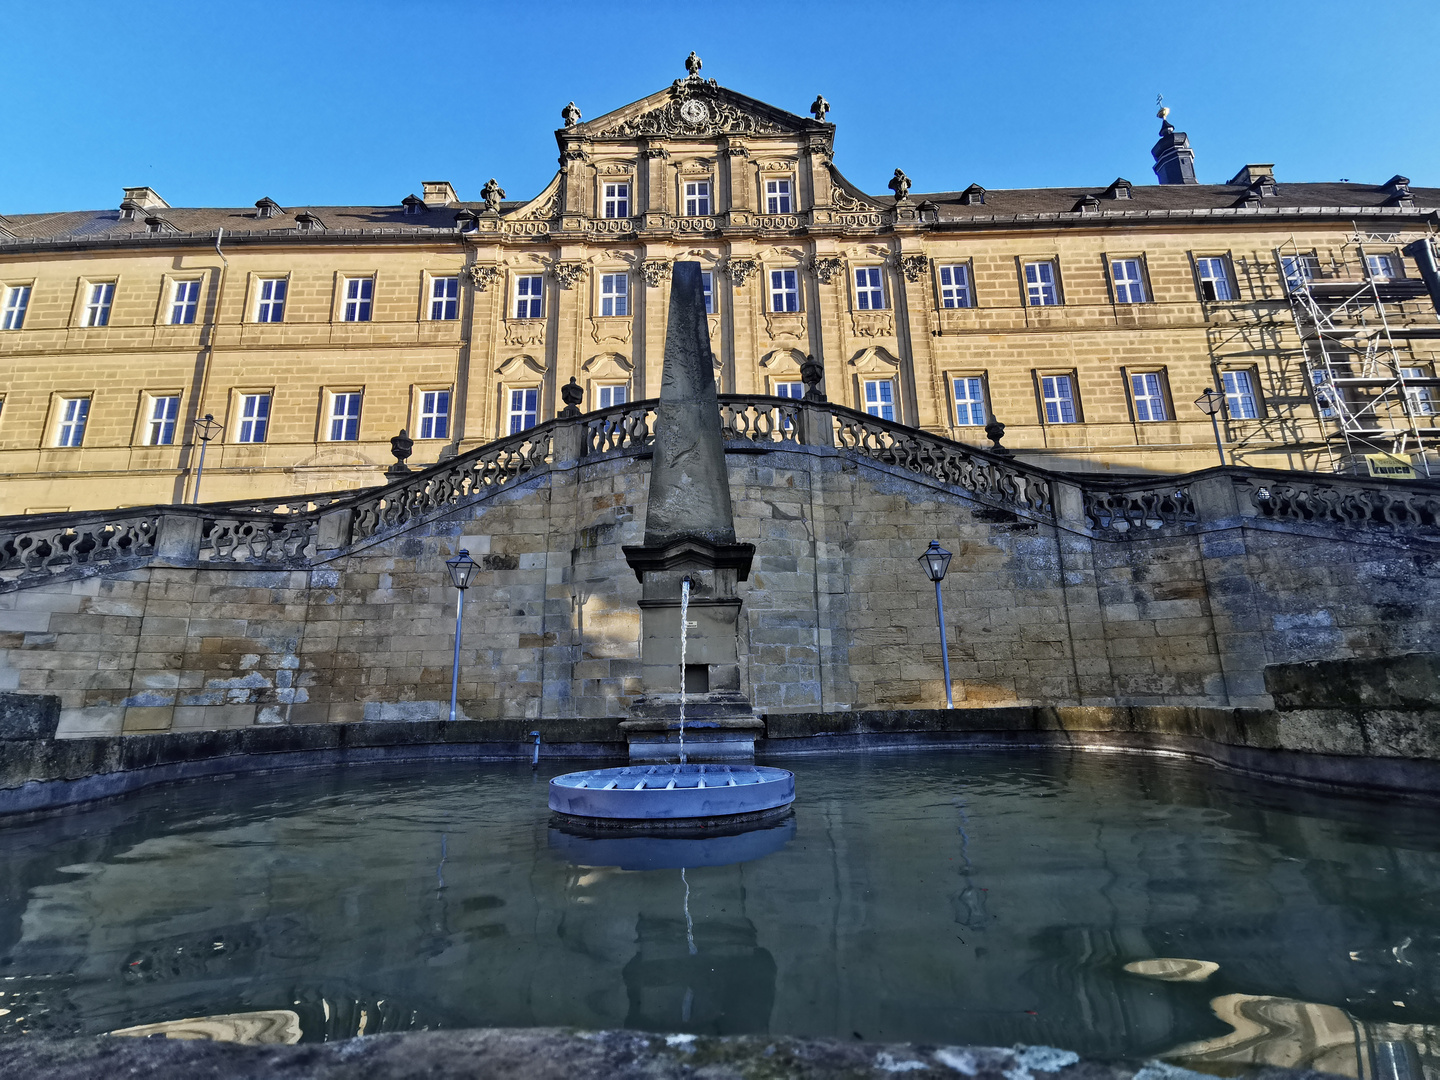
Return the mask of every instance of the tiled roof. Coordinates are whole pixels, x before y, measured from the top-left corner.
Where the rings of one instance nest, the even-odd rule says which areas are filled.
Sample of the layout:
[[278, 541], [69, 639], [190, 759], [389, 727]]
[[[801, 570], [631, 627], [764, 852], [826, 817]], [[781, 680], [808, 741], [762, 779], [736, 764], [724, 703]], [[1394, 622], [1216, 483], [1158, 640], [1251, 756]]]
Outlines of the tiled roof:
[[[941, 220], [992, 215], [1001, 216], [1072, 212], [1087, 194], [1098, 198], [1100, 212], [1188, 211], [1231, 208], [1242, 202], [1249, 189], [1242, 185], [1133, 185], [1130, 200], [1108, 198], [1106, 188], [1082, 187], [986, 190], [983, 204], [965, 205], [960, 191], [923, 194], [911, 192], [911, 200], [934, 202], [940, 209]], [[1395, 190], [1384, 185], [1337, 183], [1276, 183], [1274, 196], [1265, 196], [1260, 203], [1261, 209], [1364, 208], [1395, 206]], [[1415, 207], [1423, 209], [1440, 208], [1440, 188], [1409, 188]]]

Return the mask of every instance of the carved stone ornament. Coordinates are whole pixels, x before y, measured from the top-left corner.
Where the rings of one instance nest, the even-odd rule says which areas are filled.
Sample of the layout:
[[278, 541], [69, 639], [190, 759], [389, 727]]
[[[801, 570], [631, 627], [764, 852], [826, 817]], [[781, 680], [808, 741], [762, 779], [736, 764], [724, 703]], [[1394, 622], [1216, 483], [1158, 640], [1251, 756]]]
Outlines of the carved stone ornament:
[[468, 267], [468, 273], [472, 284], [477, 292], [485, 292], [491, 284], [499, 279], [503, 272], [495, 265], [476, 264]]
[[645, 260], [640, 267], [640, 274], [649, 288], [658, 288], [663, 281], [670, 279], [672, 272], [672, 264], [665, 260]]
[[824, 376], [823, 365], [816, 361], [812, 355], [807, 355], [804, 362], [800, 366], [800, 373], [802, 382], [806, 388], [802, 400], [817, 403], [828, 401], [825, 393], [819, 388]]
[[669, 137], [687, 138], [701, 136], [731, 135], [782, 134], [784, 129], [773, 120], [743, 110], [723, 97], [717, 85], [694, 78], [677, 81], [670, 89], [671, 100], [660, 107], [628, 119], [597, 133], [602, 138]]
[[758, 262], [754, 259], [745, 257], [731, 257], [726, 262], [723, 268], [725, 273], [730, 277], [735, 288], [743, 288], [748, 277], [759, 270]]
[[505, 192], [498, 184], [492, 176], [482, 188], [481, 195], [485, 202], [484, 213], [499, 213], [501, 201], [505, 198]]
[[574, 127], [581, 119], [581, 112], [573, 100], [566, 105], [561, 114], [566, 128]]
[[861, 337], [888, 337], [893, 335], [893, 320], [890, 310], [872, 310], [860, 311], [851, 311], [852, 327], [855, 335]]
[[569, 290], [584, 274], [584, 266], [579, 263], [557, 263], [551, 267], [551, 272], [560, 288]]
[[504, 327], [505, 341], [507, 345], [516, 346], [541, 345], [544, 341], [544, 319], [525, 319], [523, 320], [507, 320]]
[[583, 401], [585, 393], [583, 387], [579, 386], [576, 377], [572, 376], [567, 384], [560, 387], [560, 394], [565, 406], [560, 413], [560, 417], [578, 417], [581, 413], [580, 406]]
[[908, 176], [902, 170], [897, 168], [887, 186], [895, 193], [896, 202], [903, 201], [908, 195], [912, 182]]
[[928, 270], [928, 260], [926, 256], [919, 254], [907, 254], [899, 256], [899, 266], [906, 280], [912, 283], [921, 281]]
[[575, 161], [585, 162], [589, 160], [589, 155], [586, 150], [580, 147], [568, 147], [562, 151], [560, 157], [562, 162]]
[[817, 257], [813, 261], [813, 269], [818, 281], [822, 284], [829, 284], [835, 276], [843, 271], [844, 265], [843, 260], [837, 257], [829, 256]]
[[406, 465], [406, 460], [411, 456], [413, 449], [413, 442], [408, 436], [408, 429], [402, 428], [397, 436], [392, 437], [390, 441], [391, 452], [396, 461], [387, 470], [387, 475], [392, 477], [405, 475], [411, 472], [410, 468]]
[[694, 78], [699, 78], [699, 73], [703, 66], [703, 62], [696, 52], [692, 50], [686, 59], [685, 66], [689, 77]]
[[811, 105], [809, 110], [817, 121], [824, 122], [831, 107], [829, 102], [821, 95], [817, 95], [815, 102]]

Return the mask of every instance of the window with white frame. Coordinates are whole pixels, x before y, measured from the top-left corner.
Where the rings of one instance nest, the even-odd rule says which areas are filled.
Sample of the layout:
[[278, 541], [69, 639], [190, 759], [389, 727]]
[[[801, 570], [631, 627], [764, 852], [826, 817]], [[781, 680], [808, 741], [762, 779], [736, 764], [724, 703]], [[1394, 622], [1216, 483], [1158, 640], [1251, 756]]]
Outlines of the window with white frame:
[[449, 434], [451, 390], [442, 390], [422, 391], [420, 395], [420, 410], [418, 430], [420, 439], [447, 439]]
[[9, 330], [22, 330], [31, 292], [31, 285], [6, 287], [4, 291], [3, 306], [0, 310], [0, 329]]
[[459, 278], [455, 276], [437, 276], [431, 278], [430, 311], [429, 318], [433, 321], [448, 321], [458, 319], [459, 297]]
[[284, 278], [259, 279], [257, 291], [256, 321], [262, 323], [278, 323], [283, 321], [288, 287], [288, 280]]
[[543, 275], [518, 275], [515, 279], [515, 294], [514, 317], [518, 319], [539, 318], [543, 316]]
[[684, 181], [684, 212], [686, 216], [705, 216], [711, 214], [711, 189], [709, 180]]
[[1024, 272], [1028, 306], [1034, 307], [1043, 306], [1054, 306], [1058, 304], [1058, 295], [1055, 282], [1055, 267], [1053, 261], [1045, 260], [1024, 263]]
[[967, 308], [973, 306], [969, 269], [968, 265], [958, 264], [938, 267], [941, 306], [945, 308]]
[[766, 212], [772, 214], [787, 214], [792, 212], [793, 206], [792, 181], [788, 178], [769, 179], [765, 181]]
[[600, 275], [600, 316], [628, 316], [628, 274], [624, 272]]
[[1054, 375], [1041, 377], [1043, 403], [1046, 423], [1061, 424], [1075, 423], [1077, 419], [1074, 394], [1073, 379], [1071, 375]]
[[621, 383], [619, 384], [601, 384], [596, 387], [596, 397], [598, 404], [597, 408], [606, 408], [616, 405], [624, 404], [628, 399], [628, 384]]
[[607, 182], [602, 185], [602, 216], [606, 218], [624, 218], [630, 216], [630, 184], [626, 182]]
[[174, 444], [180, 399], [178, 395], [158, 395], [149, 398], [150, 406], [145, 441], [148, 446], [170, 445]]
[[1258, 403], [1252, 373], [1248, 370], [1233, 370], [1222, 372], [1223, 383], [1226, 400], [1227, 416], [1233, 420], [1258, 418], [1259, 412]]
[[895, 417], [894, 382], [888, 379], [864, 380], [863, 387], [865, 412], [870, 415], [893, 421]]
[[1320, 368], [1313, 368], [1310, 373], [1316, 410], [1319, 417], [1323, 419], [1333, 419], [1337, 414], [1336, 392], [1328, 371]]
[[771, 381], [771, 391], [773, 396], [795, 400], [801, 399], [804, 394], [804, 383], [797, 381]]
[[715, 309], [713, 282], [713, 273], [709, 271], [702, 271], [701, 277], [705, 311], [708, 314], [715, 314]]
[[1201, 299], [1205, 301], [1231, 301], [1236, 297], [1229, 269], [1228, 260], [1222, 256], [1196, 257], [1196, 266], [1200, 289]]
[[168, 322], [173, 325], [189, 325], [195, 322], [197, 312], [201, 282], [197, 280], [174, 281]]
[[1379, 281], [1388, 281], [1402, 277], [1400, 260], [1394, 254], [1373, 254], [1366, 257], [1367, 266], [1370, 278]]
[[364, 322], [371, 321], [374, 281], [372, 277], [344, 279], [342, 319], [347, 322]]
[[1157, 372], [1135, 373], [1130, 374], [1131, 391], [1136, 420], [1141, 423], [1169, 420], [1161, 374]]
[[953, 377], [952, 382], [956, 424], [963, 426], [984, 426], [986, 422], [986, 413], [983, 378], [976, 376]]
[[1111, 274], [1116, 304], [1132, 304], [1145, 303], [1147, 299], [1145, 290], [1141, 260], [1130, 258], [1111, 259]]
[[[1404, 389], [1411, 416], [1431, 416], [1435, 414], [1435, 404], [1431, 388], [1427, 386], [1407, 386]], [[1422, 367], [1407, 367], [1399, 369], [1403, 380], [1414, 380], [1425, 379], [1429, 377]]]
[[56, 431], [55, 445], [59, 447], [78, 447], [82, 445], [91, 404], [90, 397], [75, 397], [73, 398], [61, 398], [59, 402], [59, 420]]
[[529, 388], [513, 388], [508, 391], [507, 429], [510, 434], [515, 434], [535, 426], [537, 420], [539, 389], [534, 387]]
[[856, 306], [858, 310], [878, 310], [886, 307], [880, 266], [855, 267]]
[[770, 271], [770, 311], [775, 312], [794, 312], [799, 310], [798, 272], [794, 269], [779, 269]]
[[115, 286], [113, 282], [88, 283], [82, 325], [88, 327], [102, 327], [108, 325]]
[[362, 394], [358, 392], [342, 392], [330, 394], [330, 418], [329, 441], [358, 441]]
[[1308, 254], [1282, 256], [1280, 261], [1283, 276], [1287, 286], [1294, 287], [1305, 285], [1319, 275], [1318, 257]]
[[266, 439], [271, 409], [271, 395], [267, 393], [241, 394], [239, 413], [240, 418], [237, 430], [237, 443], [263, 443]]

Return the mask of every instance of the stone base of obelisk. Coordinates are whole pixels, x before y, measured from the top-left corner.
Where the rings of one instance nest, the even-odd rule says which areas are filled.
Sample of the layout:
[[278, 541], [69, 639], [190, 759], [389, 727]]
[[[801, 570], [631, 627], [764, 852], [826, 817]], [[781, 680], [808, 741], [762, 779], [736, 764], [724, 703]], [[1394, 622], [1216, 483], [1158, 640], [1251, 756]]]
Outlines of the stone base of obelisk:
[[[687, 701], [682, 747], [688, 762], [753, 762], [755, 740], [763, 734], [763, 722], [751, 712], [748, 716], [732, 716], [725, 719], [690, 720], [691, 703]], [[635, 762], [679, 762], [682, 743], [678, 719], [634, 719], [622, 722], [620, 726], [627, 739], [630, 761]]]

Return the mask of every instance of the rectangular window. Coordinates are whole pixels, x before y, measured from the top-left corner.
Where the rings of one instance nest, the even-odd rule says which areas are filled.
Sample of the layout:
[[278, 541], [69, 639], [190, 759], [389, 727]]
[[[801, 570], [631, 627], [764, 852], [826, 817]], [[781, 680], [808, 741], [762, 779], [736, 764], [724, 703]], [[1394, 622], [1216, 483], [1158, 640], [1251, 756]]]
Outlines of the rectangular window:
[[855, 269], [856, 305], [858, 310], [878, 310], [885, 308], [885, 302], [881, 276], [881, 269], [877, 267], [860, 267]]
[[771, 291], [771, 312], [794, 312], [799, 310], [798, 272], [793, 269], [784, 269], [770, 271]]
[[60, 421], [57, 431], [56, 445], [60, 447], [78, 447], [82, 445], [91, 403], [89, 397], [83, 398], [66, 398], [60, 400]]
[[891, 421], [895, 420], [893, 380], [866, 380], [864, 384], [865, 410], [867, 414]]
[[1197, 257], [1196, 264], [1202, 301], [1232, 301], [1235, 297], [1227, 261], [1224, 257]]
[[526, 388], [509, 390], [508, 428], [509, 434], [515, 434], [535, 426], [537, 421], [538, 401], [538, 388]]
[[3, 319], [0, 323], [0, 329], [9, 330], [20, 330], [23, 326], [31, 291], [31, 285], [8, 287], [4, 292]]
[[448, 439], [451, 392], [448, 390], [422, 391], [419, 430], [419, 439]]
[[1160, 373], [1137, 373], [1130, 376], [1131, 388], [1136, 420], [1141, 422], [1165, 421], [1168, 417]]
[[1074, 399], [1072, 378], [1066, 374], [1054, 376], [1042, 376], [1042, 394], [1046, 423], [1062, 424], [1075, 423], [1077, 418]]
[[710, 189], [710, 181], [685, 181], [684, 186], [684, 203], [686, 216], [705, 216], [711, 214]]
[[601, 316], [628, 316], [628, 274], [623, 273], [601, 274]]
[[628, 182], [603, 183], [602, 216], [606, 218], [624, 218], [629, 216], [630, 186]]
[[1255, 419], [1259, 417], [1258, 403], [1251, 373], [1245, 370], [1222, 372], [1226, 403], [1227, 416], [1231, 419]]
[[174, 283], [169, 319], [170, 325], [189, 325], [195, 323], [201, 282], [197, 280], [179, 281]]
[[83, 319], [83, 325], [87, 327], [102, 327], [108, 325], [115, 286], [113, 282], [107, 283], [94, 283], [89, 285]]
[[1110, 265], [1116, 304], [1132, 304], [1145, 303], [1147, 299], [1142, 274], [1141, 261], [1137, 259], [1112, 259]]
[[174, 441], [180, 399], [178, 395], [166, 395], [151, 398], [151, 407], [146, 436], [146, 445], [172, 445]]
[[773, 214], [787, 214], [792, 212], [793, 204], [791, 179], [768, 179], [765, 184], [766, 194], [766, 212]]
[[983, 426], [986, 422], [983, 379], [979, 377], [957, 377], [952, 380], [955, 408], [956, 424], [964, 426]]
[[329, 440], [334, 441], [357, 441], [358, 437], [362, 396], [359, 392], [333, 393], [331, 399]]
[[263, 443], [266, 439], [272, 397], [268, 394], [247, 394], [241, 396], [240, 421], [237, 434], [237, 441], [241, 443]]
[[967, 308], [973, 306], [968, 265], [949, 265], [939, 267], [940, 295], [942, 308]]
[[1366, 259], [1370, 278], [1379, 281], [1388, 281], [1402, 277], [1400, 261], [1396, 256], [1387, 254], [1368, 255]]
[[804, 394], [804, 382], [788, 381], [778, 382], [772, 382], [772, 392], [773, 396], [795, 400], [801, 399]]
[[1319, 269], [1318, 260], [1314, 255], [1289, 255], [1281, 257], [1282, 274], [1288, 287], [1296, 287], [1306, 284], [1318, 276]]
[[459, 278], [452, 276], [431, 278], [430, 319], [434, 321], [442, 321], [457, 320], [458, 314]]
[[714, 314], [715, 310], [713, 284], [713, 273], [705, 271], [701, 273], [705, 310], [707, 314]]
[[628, 386], [623, 383], [597, 386], [597, 395], [598, 407], [603, 409], [616, 405], [624, 404], [628, 399]]
[[1055, 285], [1054, 263], [1049, 261], [1024, 263], [1024, 270], [1028, 305], [1033, 307], [1040, 306], [1054, 306], [1058, 304], [1058, 296]]
[[278, 278], [276, 279], [263, 279], [259, 281], [256, 321], [262, 323], [278, 323], [283, 321], [288, 283], [287, 279]]
[[[1411, 416], [1431, 416], [1435, 414], [1435, 405], [1430, 386], [1406, 386], [1404, 389]], [[1400, 368], [1401, 379], [1424, 379], [1428, 377], [1423, 369], [1418, 367]]]
[[543, 316], [543, 275], [520, 275], [515, 278], [515, 319], [539, 318]]
[[343, 322], [366, 322], [371, 320], [374, 278], [349, 278], [344, 280], [344, 293]]

